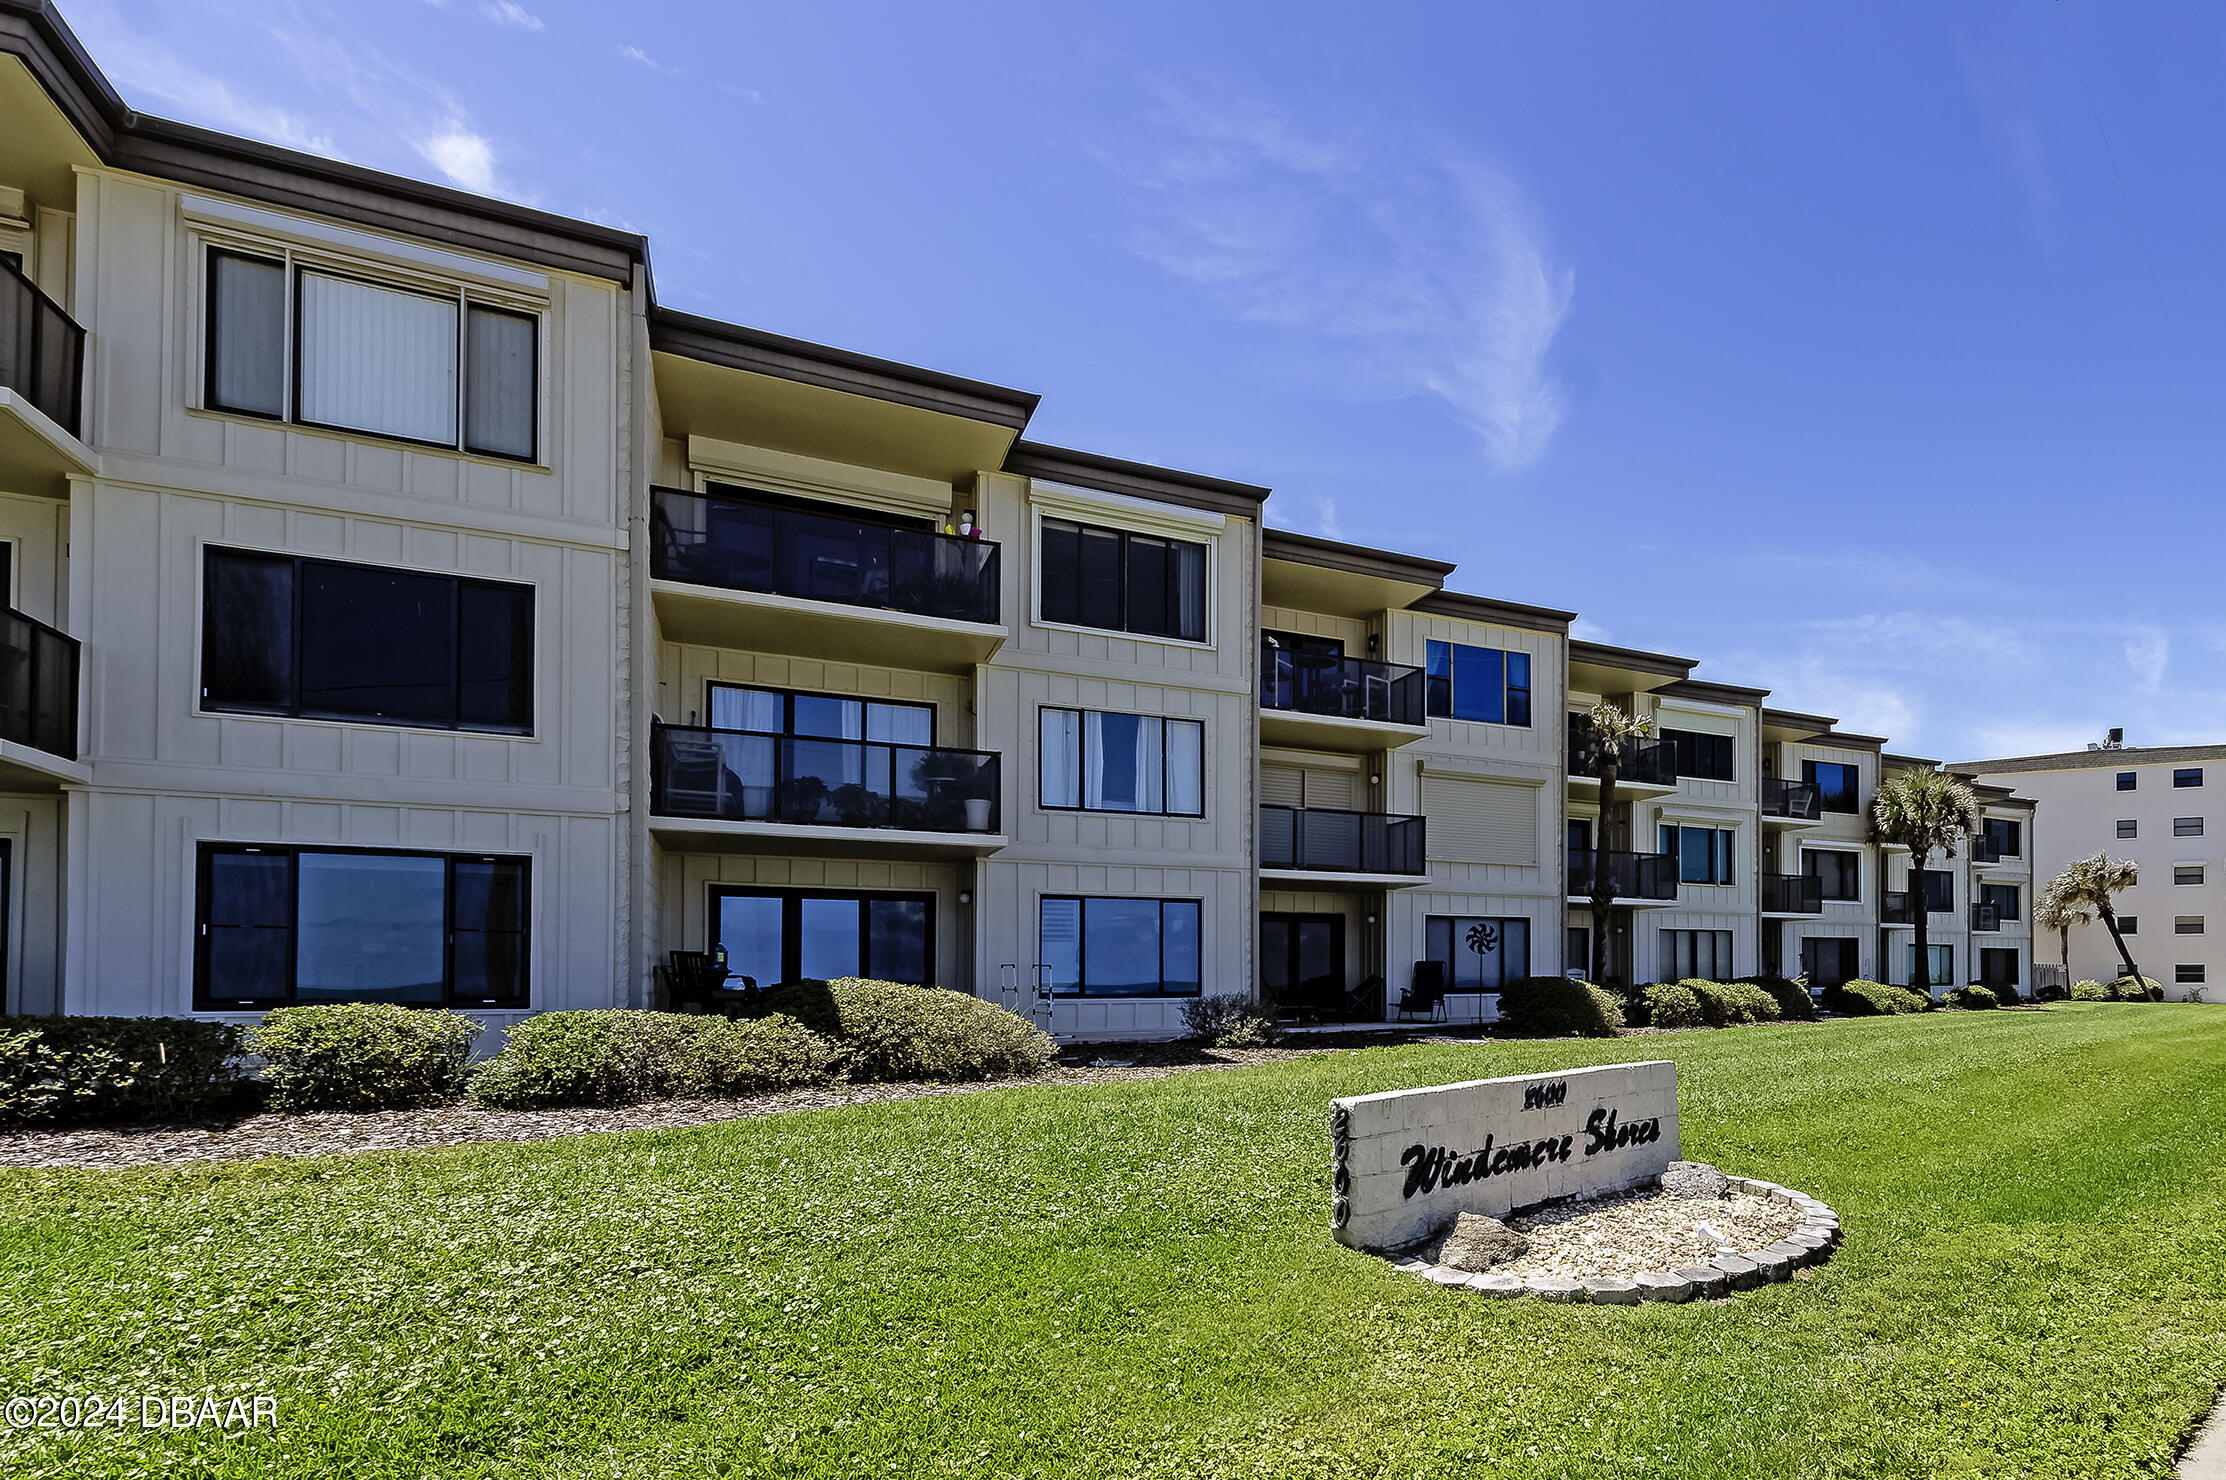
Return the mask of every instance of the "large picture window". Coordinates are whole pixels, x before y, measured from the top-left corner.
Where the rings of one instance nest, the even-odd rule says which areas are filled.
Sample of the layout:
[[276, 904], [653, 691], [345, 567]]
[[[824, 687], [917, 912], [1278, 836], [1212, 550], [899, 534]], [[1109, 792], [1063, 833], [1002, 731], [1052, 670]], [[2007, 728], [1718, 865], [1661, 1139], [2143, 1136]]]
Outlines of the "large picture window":
[[[1954, 985], [1954, 954], [1952, 945], [1927, 944], [1927, 985], [1934, 988]], [[1915, 984], [1916, 947], [1913, 941], [1905, 946], [1906, 983]]]
[[1662, 980], [1688, 980], [1731, 981], [1736, 974], [1733, 958], [1733, 932], [1726, 930], [1688, 930], [1662, 929], [1661, 935], [1661, 959], [1656, 965]]
[[1660, 732], [1660, 738], [1673, 744], [1679, 778], [1730, 782], [1736, 780], [1734, 737], [1664, 727]]
[[1201, 905], [1199, 901], [1100, 897], [1046, 896], [1040, 900], [1040, 954], [1052, 991], [1061, 995], [1112, 997], [1198, 996], [1202, 987]]
[[1203, 722], [1192, 720], [1047, 707], [1039, 711], [1039, 781], [1041, 804], [1044, 808], [1191, 816], [1203, 816]]
[[1443, 964], [1450, 992], [1498, 992], [1506, 983], [1530, 977], [1530, 921], [1525, 918], [1495, 918], [1428, 916], [1425, 922], [1425, 950], [1427, 958]]
[[1158, 537], [1046, 517], [1041, 521], [1040, 612], [1044, 621], [1200, 642], [1206, 639], [1207, 546], [1201, 543]]
[[1843, 850], [1807, 849], [1803, 852], [1803, 870], [1809, 876], [1819, 879], [1821, 898], [1828, 901], [1858, 901], [1860, 897], [1860, 854]]
[[1531, 671], [1528, 653], [1431, 640], [1426, 643], [1426, 711], [1429, 716], [1528, 727], [1531, 722]]
[[2020, 856], [2022, 849], [2022, 829], [2020, 821], [2014, 819], [1988, 818], [1983, 821], [1983, 837], [1997, 848], [2000, 858], [2011, 858]]
[[212, 248], [207, 270], [204, 401], [210, 408], [525, 461], [537, 456], [538, 320], [534, 315], [474, 301], [467, 293], [389, 286], [276, 258]]
[[1954, 877], [1951, 872], [1940, 870], [1921, 870], [1920, 887], [1928, 914], [1952, 913], [1954, 907]]
[[932, 985], [935, 977], [934, 925], [935, 899], [931, 894], [725, 888], [712, 889], [712, 949], [723, 953], [728, 971], [750, 977], [761, 987], [804, 980], [821, 981], [860, 976], [915, 985]]
[[379, 1001], [418, 1006], [524, 1006], [528, 997], [528, 861], [516, 858], [205, 843], [198, 858], [195, 1004], [201, 1010], [272, 1007], [320, 1002]]
[[1803, 761], [1803, 779], [1817, 786], [1820, 794], [1820, 807], [1822, 811], [1852, 814], [1860, 810], [1859, 787], [1860, 769], [1852, 764], [1812, 761]]
[[1680, 882], [1725, 885], [1733, 883], [1733, 830], [1664, 824], [1659, 827], [1660, 852], [1677, 857]]
[[527, 734], [533, 728], [532, 676], [533, 592], [530, 586], [298, 557], [210, 548], [205, 552], [201, 692], [204, 709]]

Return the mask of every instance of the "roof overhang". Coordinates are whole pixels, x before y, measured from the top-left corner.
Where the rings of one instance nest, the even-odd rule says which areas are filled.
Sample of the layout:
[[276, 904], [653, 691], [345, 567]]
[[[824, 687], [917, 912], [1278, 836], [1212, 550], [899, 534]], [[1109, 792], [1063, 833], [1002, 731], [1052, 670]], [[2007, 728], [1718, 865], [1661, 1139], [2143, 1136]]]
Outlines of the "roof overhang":
[[1765, 689], [1734, 685], [1704, 680], [1686, 679], [1659, 686], [1654, 691], [1659, 697], [1682, 698], [1737, 707], [1758, 707], [1771, 691]]
[[1572, 689], [1601, 694], [1646, 693], [1688, 678], [1698, 661], [1586, 641], [1571, 641], [1569, 651], [1569, 682]]
[[1014, 443], [1002, 466], [1006, 472], [1089, 489], [1205, 510], [1210, 512], [1258, 521], [1269, 488], [1022, 440]]
[[1761, 712], [1762, 734], [1765, 741], [1776, 742], [1798, 741], [1825, 737], [1837, 722], [1835, 718], [1801, 713], [1777, 708], [1764, 708]]
[[1426, 596], [1414, 603], [1415, 610], [1456, 619], [1566, 635], [1577, 613], [1463, 593], [1441, 590]]
[[651, 339], [660, 411], [667, 435], [708, 437], [843, 463], [927, 477], [949, 485], [1002, 464], [1039, 400], [1031, 394], [659, 307], [650, 315]]
[[1438, 590], [1454, 565], [1281, 530], [1267, 529], [1263, 531], [1263, 599], [1268, 605], [1361, 619], [1385, 610], [1401, 609]]

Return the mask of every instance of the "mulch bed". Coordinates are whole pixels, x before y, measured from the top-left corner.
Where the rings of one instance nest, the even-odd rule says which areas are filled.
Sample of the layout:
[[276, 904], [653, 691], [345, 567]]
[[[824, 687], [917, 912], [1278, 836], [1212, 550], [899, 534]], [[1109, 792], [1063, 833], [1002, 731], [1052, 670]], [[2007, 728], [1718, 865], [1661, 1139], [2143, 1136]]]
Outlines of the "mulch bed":
[[957, 1084], [912, 1083], [845, 1085], [710, 1101], [659, 1101], [630, 1106], [498, 1112], [461, 1104], [422, 1110], [298, 1115], [260, 1113], [181, 1124], [55, 1127], [0, 1133], [0, 1169], [115, 1168], [271, 1157], [304, 1157], [492, 1142], [517, 1142], [590, 1133], [678, 1128], [789, 1112], [965, 1093], [1016, 1085], [1093, 1084], [1255, 1066], [1326, 1052], [1478, 1036], [1420, 1032], [1307, 1034], [1271, 1048], [1210, 1048], [1184, 1043], [1067, 1044], [1056, 1066], [1036, 1078]]

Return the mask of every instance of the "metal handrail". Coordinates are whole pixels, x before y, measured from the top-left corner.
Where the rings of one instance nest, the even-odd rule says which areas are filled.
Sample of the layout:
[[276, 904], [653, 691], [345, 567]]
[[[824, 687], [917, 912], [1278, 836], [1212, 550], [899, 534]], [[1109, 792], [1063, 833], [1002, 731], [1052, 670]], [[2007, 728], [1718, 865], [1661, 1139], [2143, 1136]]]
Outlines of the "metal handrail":
[[1583, 897], [1591, 893], [1596, 865], [1608, 868], [1617, 898], [1656, 900], [1675, 900], [1678, 886], [1678, 859], [1671, 854], [1569, 849], [1567, 894]]
[[1976, 931], [1994, 932], [2003, 929], [2003, 913], [2000, 905], [1980, 903], [1970, 906], [1970, 928]]
[[1764, 816], [1817, 822], [1822, 817], [1822, 789], [1817, 783], [1780, 777], [1763, 777], [1761, 785], [1761, 811]]
[[1260, 808], [1260, 861], [1263, 868], [1422, 876], [1427, 870], [1425, 832], [1426, 820], [1423, 816], [1263, 804]]
[[0, 385], [17, 392], [74, 438], [81, 432], [83, 383], [82, 372], [85, 332], [64, 309], [12, 264], [0, 260]]
[[1881, 922], [1885, 924], [1914, 924], [1914, 914], [1912, 898], [1913, 891], [1884, 891], [1881, 903]]
[[1425, 675], [1422, 669], [1382, 661], [1293, 651], [1263, 637], [1260, 652], [1260, 704], [1263, 709], [1418, 726], [1425, 724]]
[[1969, 839], [1969, 843], [1972, 862], [1979, 864], [1990, 864], [1999, 862], [2003, 854], [1998, 842], [1982, 834], [1973, 834]]
[[[1674, 786], [1679, 779], [1674, 742], [1667, 740], [1630, 740], [1620, 746], [1618, 758], [1618, 781], [1636, 784]], [[1584, 715], [1572, 713], [1568, 719], [1568, 766], [1572, 776], [1594, 776], [1598, 741]]]
[[11, 608], [0, 608], [0, 739], [24, 745], [70, 760], [76, 759], [81, 655], [80, 642], [46, 623]]
[[1813, 875], [1767, 873], [1762, 876], [1762, 909], [1768, 913], [1822, 914], [1822, 878]]
[[652, 732], [652, 812], [656, 815], [846, 827], [996, 833], [1000, 823], [999, 755], [990, 752], [876, 741], [862, 741], [659, 724]]

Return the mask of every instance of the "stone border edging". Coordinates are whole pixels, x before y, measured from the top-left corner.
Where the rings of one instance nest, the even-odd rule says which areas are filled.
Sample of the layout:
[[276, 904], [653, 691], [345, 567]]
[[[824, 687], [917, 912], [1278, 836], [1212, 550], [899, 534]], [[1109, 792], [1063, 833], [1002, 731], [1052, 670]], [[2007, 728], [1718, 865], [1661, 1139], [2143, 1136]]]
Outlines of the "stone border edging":
[[1719, 1255], [1706, 1264], [1664, 1272], [1641, 1272], [1628, 1279], [1474, 1273], [1411, 1258], [1399, 1261], [1393, 1267], [1445, 1288], [1463, 1289], [1492, 1298], [1535, 1297], [1554, 1302], [1635, 1305], [1644, 1302], [1682, 1302], [1697, 1298], [1718, 1298], [1790, 1278], [1795, 1269], [1823, 1263], [1842, 1236], [1837, 1214], [1820, 1201], [1801, 1192], [1758, 1179], [1730, 1177], [1730, 1189], [1791, 1204], [1803, 1215], [1797, 1231], [1764, 1248]]

